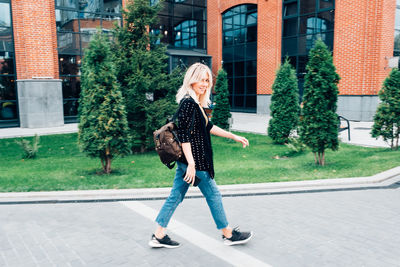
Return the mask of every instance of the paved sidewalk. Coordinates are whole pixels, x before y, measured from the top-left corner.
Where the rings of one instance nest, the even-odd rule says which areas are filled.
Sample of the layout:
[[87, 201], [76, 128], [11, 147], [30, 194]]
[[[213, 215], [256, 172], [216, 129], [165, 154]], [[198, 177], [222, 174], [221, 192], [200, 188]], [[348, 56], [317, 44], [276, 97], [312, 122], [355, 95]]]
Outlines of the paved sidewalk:
[[400, 196], [400, 188], [387, 189], [321, 192], [292, 194], [238, 197], [224, 197], [223, 199], [229, 222], [233, 226], [240, 225], [243, 230], [254, 230], [254, 238], [244, 246], [228, 247], [223, 245], [220, 232], [216, 229], [204, 198], [185, 199], [176, 211], [170, 224], [168, 234], [183, 245], [178, 249], [151, 249], [147, 244], [155, 227], [154, 219], [164, 200], [99, 203], [78, 203], [11, 205], [0, 205], [0, 266], [10, 267], [19, 266], [91, 266], [95, 267], [110, 266], [206, 266], [211, 267], [240, 266], [272, 266], [276, 267], [311, 266], [331, 266], [398, 267], [400, 263], [400, 214], [399, 210]]

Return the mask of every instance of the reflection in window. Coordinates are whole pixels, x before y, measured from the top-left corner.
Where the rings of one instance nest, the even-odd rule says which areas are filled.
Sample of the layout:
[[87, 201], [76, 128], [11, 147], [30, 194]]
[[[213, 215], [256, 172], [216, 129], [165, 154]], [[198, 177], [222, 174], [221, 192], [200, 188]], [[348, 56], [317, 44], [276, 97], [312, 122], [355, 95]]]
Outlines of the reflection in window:
[[122, 19], [121, 10], [122, 4], [122, 0], [55, 0], [56, 4], [56, 11], [55, 9], [57, 32], [57, 45], [59, 56], [59, 65], [60, 77], [62, 84], [65, 122], [76, 122], [78, 101], [80, 90], [80, 74], [81, 59], [85, 49], [93, 37], [99, 26], [104, 33], [110, 33], [114, 26], [115, 22], [121, 23]]
[[0, 127], [18, 126], [18, 104], [16, 90], [15, 56], [14, 51], [12, 27], [10, 1], [3, 1], [0, 4]]
[[257, 14], [256, 5], [241, 5], [230, 9], [225, 12], [222, 17], [223, 26], [223, 66], [227, 73], [228, 82], [229, 98], [232, 110], [239, 111], [256, 112], [256, 85], [257, 45]]
[[159, 13], [159, 22], [151, 27], [151, 31], [154, 36], [160, 33], [159, 39], [155, 42], [167, 44], [167, 48], [194, 48], [206, 50], [206, 1], [195, 0], [191, 1], [186, 0], [182, 1], [169, 0], [162, 3], [162, 7]]
[[186, 20], [179, 24], [178, 26], [174, 27], [175, 37], [175, 41], [174, 43], [175, 47], [196, 47], [197, 41], [197, 21], [193, 20]]
[[307, 63], [307, 55], [317, 39], [321, 39], [332, 51], [333, 47], [334, 23], [334, 9], [333, 0], [292, 0], [283, 2], [283, 18], [282, 41], [282, 61], [288, 56], [292, 65], [295, 67], [299, 80], [299, 90], [301, 96], [302, 81], [305, 74], [305, 67]]

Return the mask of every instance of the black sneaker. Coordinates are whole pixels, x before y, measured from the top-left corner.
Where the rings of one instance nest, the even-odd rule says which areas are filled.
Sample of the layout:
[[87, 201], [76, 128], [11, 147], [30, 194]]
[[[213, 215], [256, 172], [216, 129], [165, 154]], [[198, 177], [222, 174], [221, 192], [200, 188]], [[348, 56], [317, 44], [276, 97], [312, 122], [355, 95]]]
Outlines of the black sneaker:
[[170, 239], [168, 235], [166, 235], [161, 239], [159, 239], [153, 234], [151, 239], [148, 244], [149, 244], [150, 247], [157, 248], [165, 247], [166, 248], [176, 248], [180, 246], [181, 245], [177, 242]]
[[253, 232], [240, 232], [239, 228], [237, 227], [232, 230], [232, 236], [231, 238], [227, 238], [224, 236], [223, 235], [224, 244], [230, 246], [234, 245], [243, 244], [247, 243], [252, 237], [253, 236]]

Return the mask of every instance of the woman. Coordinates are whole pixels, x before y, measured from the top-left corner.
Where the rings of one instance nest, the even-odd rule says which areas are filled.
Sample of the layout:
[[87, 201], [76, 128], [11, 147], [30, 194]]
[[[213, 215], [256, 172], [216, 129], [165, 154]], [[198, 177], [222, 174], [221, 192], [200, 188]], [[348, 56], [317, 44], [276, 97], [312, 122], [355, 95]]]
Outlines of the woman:
[[219, 136], [229, 138], [241, 143], [244, 148], [249, 145], [249, 141], [245, 138], [226, 131], [214, 125], [209, 121], [203, 108], [204, 106], [208, 106], [210, 102], [210, 94], [212, 86], [212, 75], [210, 70], [207, 66], [200, 63], [196, 63], [189, 67], [185, 75], [183, 83], [177, 94], [176, 98], [177, 102], [181, 104], [178, 114], [178, 136], [182, 144], [182, 148], [184, 155], [177, 163], [176, 173], [170, 195], [166, 200], [156, 219], [158, 226], [149, 243], [150, 247], [160, 247], [173, 248], [181, 246], [178, 242], [171, 240], [165, 232], [170, 219], [179, 203], [182, 202], [190, 184], [194, 185], [200, 180], [198, 186], [202, 193], [206, 199], [214, 220], [218, 229], [222, 231], [224, 243], [228, 245], [242, 244], [248, 242], [252, 236], [252, 232], [240, 232], [238, 228], [232, 229], [228, 224], [222, 202], [221, 195], [214, 180], [214, 173], [210, 133]]

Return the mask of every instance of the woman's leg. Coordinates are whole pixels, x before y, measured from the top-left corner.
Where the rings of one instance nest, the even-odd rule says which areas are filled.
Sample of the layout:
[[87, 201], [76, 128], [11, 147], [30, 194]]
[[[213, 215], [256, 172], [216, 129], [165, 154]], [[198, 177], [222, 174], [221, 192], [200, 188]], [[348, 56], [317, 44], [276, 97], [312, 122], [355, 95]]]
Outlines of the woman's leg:
[[222, 197], [220, 192], [215, 182], [211, 177], [207, 171], [196, 171], [196, 175], [201, 179], [201, 181], [198, 186], [205, 198], [209, 207], [215, 223], [218, 229], [225, 231], [226, 234], [229, 234], [229, 228], [228, 223], [222, 201]]
[[184, 181], [182, 177], [185, 171], [186, 171], [187, 165], [178, 162], [175, 177], [171, 191], [169, 196], [166, 200], [157, 217], [156, 221], [158, 224], [155, 234], [157, 238], [162, 238], [165, 234], [165, 230], [172, 216], [178, 205], [182, 202], [187, 191], [189, 186], [189, 184]]
[[196, 174], [201, 180], [198, 186], [206, 199], [207, 202], [213, 217], [216, 224], [217, 228], [221, 230], [223, 235], [224, 244], [228, 245], [232, 245], [243, 244], [249, 241], [254, 233], [250, 232], [241, 232], [238, 228], [232, 229], [228, 224], [222, 202], [222, 197], [220, 192], [214, 180], [209, 176], [208, 172], [202, 171], [197, 171]]

